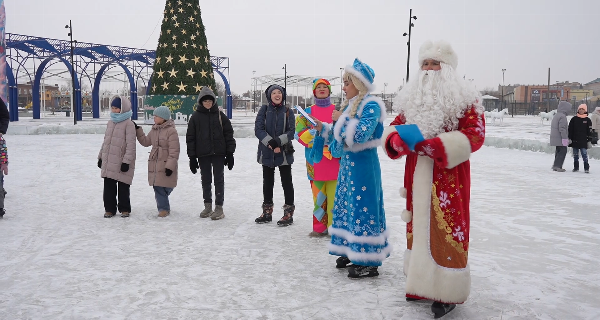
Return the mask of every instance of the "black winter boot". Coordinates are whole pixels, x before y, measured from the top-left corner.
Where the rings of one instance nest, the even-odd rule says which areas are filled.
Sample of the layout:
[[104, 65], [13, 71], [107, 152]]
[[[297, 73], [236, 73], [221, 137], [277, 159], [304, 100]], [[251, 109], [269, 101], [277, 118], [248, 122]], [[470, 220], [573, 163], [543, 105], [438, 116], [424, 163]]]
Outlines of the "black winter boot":
[[283, 206], [284, 212], [284, 216], [276, 223], [280, 226], [288, 226], [292, 224], [293, 224], [293, 215], [295, 210], [295, 206], [293, 205], [287, 205], [287, 204]]
[[353, 279], [357, 279], [367, 277], [374, 277], [379, 275], [378, 271], [378, 267], [374, 266], [353, 265], [348, 268], [348, 277]]
[[584, 167], [585, 173], [589, 173], [589, 162], [584, 162]]
[[352, 265], [352, 263], [350, 259], [346, 257], [340, 257], [336, 259], [336, 268], [345, 268], [351, 265]]
[[576, 161], [574, 163], [574, 169], [571, 171], [575, 172], [578, 172], [579, 170], [579, 163], [580, 162]]
[[438, 302], [433, 302], [431, 309], [434, 314], [434, 318], [437, 319], [442, 317], [454, 309], [456, 306], [455, 304], [451, 304]]
[[271, 222], [272, 221], [273, 205], [274, 204], [269, 204], [263, 203], [262, 206], [263, 214], [262, 212], [261, 216], [255, 219], [255, 222], [259, 224]]

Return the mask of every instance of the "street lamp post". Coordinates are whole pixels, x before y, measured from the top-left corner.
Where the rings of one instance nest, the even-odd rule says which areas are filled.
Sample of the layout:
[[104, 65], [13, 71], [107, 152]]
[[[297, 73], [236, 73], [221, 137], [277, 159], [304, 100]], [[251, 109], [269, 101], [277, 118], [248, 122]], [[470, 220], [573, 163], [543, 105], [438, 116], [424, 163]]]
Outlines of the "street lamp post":
[[386, 109], [385, 112], [387, 112], [387, 107], [386, 100], [385, 96], [386, 88], [388, 85], [388, 83], [384, 83], [383, 98], [384, 105]]
[[286, 94], [284, 94], [284, 104], [286, 104], [285, 97], [286, 99], [287, 93], [287, 66], [285, 63], [284, 66], [282, 69], [284, 69], [284, 89], [286, 92]]
[[343, 74], [344, 68], [340, 67], [339, 70], [340, 68], [340, 101], [339, 105], [341, 106], [343, 98], [343, 85], [344, 81], [343, 78]]
[[75, 100], [74, 96], [75, 90], [75, 79], [74, 60], [73, 56], [74, 52], [74, 45], [72, 29], [72, 21], [70, 20], [68, 25], [64, 27], [69, 30], [68, 36], [70, 37], [70, 51], [71, 73], [72, 80], [71, 101], [71, 108], [73, 113], [74, 121], [75, 126], [77, 123], [77, 111], [74, 104]]
[[505, 79], [504, 74], [506, 70], [507, 69], [503, 69], [502, 70], [501, 69], [503, 78], [502, 89], [502, 95], [501, 106], [501, 110], [505, 109], [504, 108], [504, 86], [505, 84], [504, 77]]
[[256, 111], [256, 79], [254, 75], [255, 75], [256, 71], [252, 71], [253, 75], [254, 84], [253, 95], [253, 113], [257, 112]]
[[409, 30], [408, 34], [404, 32], [403, 36], [407, 36], [408, 35], [408, 40], [407, 44], [408, 48], [407, 65], [406, 80], [407, 83], [409, 80], [409, 70], [410, 56], [410, 52], [411, 32], [413, 26], [414, 28], [414, 24], [412, 23], [412, 19], [417, 20], [417, 17], [412, 15], [412, 9], [410, 9], [409, 20]]

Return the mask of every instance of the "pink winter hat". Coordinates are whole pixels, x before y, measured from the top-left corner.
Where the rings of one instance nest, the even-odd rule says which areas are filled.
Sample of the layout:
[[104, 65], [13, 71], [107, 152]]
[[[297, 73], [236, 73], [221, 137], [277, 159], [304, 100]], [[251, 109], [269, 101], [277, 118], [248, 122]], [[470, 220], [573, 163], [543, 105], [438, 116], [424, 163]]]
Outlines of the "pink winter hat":
[[577, 110], [579, 111], [580, 109], [584, 109], [585, 112], [587, 112], [588, 108], [586, 104], [583, 104], [579, 105], [579, 106]]

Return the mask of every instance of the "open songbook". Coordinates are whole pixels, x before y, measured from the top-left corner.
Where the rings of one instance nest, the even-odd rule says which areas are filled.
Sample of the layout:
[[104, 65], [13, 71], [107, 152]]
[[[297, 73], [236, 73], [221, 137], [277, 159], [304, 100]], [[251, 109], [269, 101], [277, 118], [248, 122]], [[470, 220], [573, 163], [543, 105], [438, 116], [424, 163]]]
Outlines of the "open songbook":
[[301, 106], [297, 105], [295, 106], [293, 106], [300, 114], [302, 116], [308, 120], [313, 126], [316, 126], [317, 124], [313, 118], [307, 113], [306, 112]]

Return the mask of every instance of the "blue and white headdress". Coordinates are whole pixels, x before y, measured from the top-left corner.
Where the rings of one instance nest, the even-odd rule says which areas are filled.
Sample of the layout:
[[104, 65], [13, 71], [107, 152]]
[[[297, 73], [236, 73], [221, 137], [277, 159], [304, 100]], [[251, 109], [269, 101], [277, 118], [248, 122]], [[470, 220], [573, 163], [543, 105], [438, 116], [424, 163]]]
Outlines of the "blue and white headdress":
[[375, 89], [374, 81], [375, 73], [372, 68], [368, 65], [362, 62], [356, 57], [352, 65], [346, 66], [345, 71], [353, 75], [359, 79], [365, 86], [369, 92], [373, 92]]

